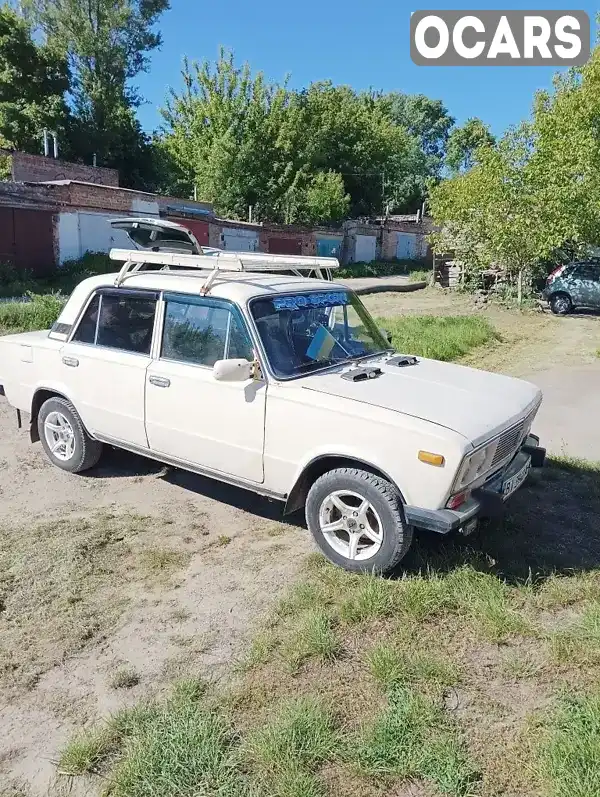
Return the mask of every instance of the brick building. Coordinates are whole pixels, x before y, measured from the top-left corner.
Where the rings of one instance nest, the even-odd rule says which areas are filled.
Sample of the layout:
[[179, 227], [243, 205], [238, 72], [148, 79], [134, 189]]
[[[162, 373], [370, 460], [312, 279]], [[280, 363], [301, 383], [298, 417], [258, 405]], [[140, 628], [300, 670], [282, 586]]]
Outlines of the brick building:
[[431, 231], [431, 224], [417, 216], [399, 216], [383, 219], [346, 221], [340, 228], [240, 222], [216, 217], [210, 203], [165, 196], [122, 188], [118, 184], [118, 173], [111, 169], [68, 163], [53, 158], [1, 151], [12, 159], [12, 181], [0, 182], [0, 261], [41, 274], [70, 259], [80, 258], [86, 251], [107, 252], [113, 247], [129, 247], [129, 241], [124, 232], [110, 228], [110, 220], [122, 216], [162, 217], [183, 223], [193, 231], [200, 244], [236, 251], [262, 251], [275, 254], [334, 256], [344, 263], [397, 259], [408, 260], [431, 259], [426, 237]]

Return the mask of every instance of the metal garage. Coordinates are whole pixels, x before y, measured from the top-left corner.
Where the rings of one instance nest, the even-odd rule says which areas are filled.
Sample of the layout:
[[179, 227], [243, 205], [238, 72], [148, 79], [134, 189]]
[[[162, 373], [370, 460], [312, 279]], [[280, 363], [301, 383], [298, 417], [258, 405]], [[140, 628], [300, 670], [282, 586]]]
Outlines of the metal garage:
[[330, 238], [318, 237], [316, 240], [316, 254], [320, 257], [333, 257], [340, 258], [342, 247], [342, 238]]
[[281, 237], [270, 237], [268, 240], [268, 251], [272, 254], [277, 254], [302, 255], [302, 242], [301, 238]]
[[18, 208], [0, 207], [0, 262], [10, 262], [17, 268], [29, 270], [40, 275], [48, 272], [55, 266], [55, 259], [53, 239], [53, 214], [48, 211]]
[[356, 235], [355, 253], [354, 262], [370, 262], [376, 259], [376, 235], [360, 235]]
[[396, 258], [404, 260], [411, 260], [418, 259], [420, 255], [417, 238], [415, 234], [401, 232], [397, 232]]
[[223, 228], [222, 235], [222, 240], [223, 248], [227, 250], [238, 251], [259, 251], [259, 234], [254, 230], [249, 230], [241, 228]]
[[190, 230], [196, 238], [201, 246], [209, 246], [209, 226], [208, 222], [196, 219], [182, 218], [168, 215], [168, 220], [180, 224]]

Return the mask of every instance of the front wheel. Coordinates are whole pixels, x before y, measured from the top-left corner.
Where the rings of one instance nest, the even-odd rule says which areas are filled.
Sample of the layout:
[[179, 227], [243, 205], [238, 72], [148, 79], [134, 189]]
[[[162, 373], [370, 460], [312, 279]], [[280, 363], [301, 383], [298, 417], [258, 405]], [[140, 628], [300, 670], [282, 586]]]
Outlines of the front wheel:
[[573, 308], [572, 300], [567, 293], [556, 293], [550, 299], [550, 308], [554, 314], [565, 315], [571, 312]]
[[350, 571], [388, 573], [400, 562], [408, 550], [412, 541], [413, 528], [404, 521], [401, 498], [397, 489], [388, 481], [370, 472], [352, 468], [339, 468], [328, 472], [315, 481], [308, 494], [306, 505], [307, 524], [318, 546], [330, 561]]

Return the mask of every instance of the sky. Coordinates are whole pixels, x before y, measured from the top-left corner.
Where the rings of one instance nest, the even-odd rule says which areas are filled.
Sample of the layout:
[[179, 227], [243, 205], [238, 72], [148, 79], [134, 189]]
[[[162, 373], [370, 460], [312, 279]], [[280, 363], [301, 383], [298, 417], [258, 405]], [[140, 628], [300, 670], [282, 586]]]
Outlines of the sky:
[[220, 44], [234, 51], [236, 63], [248, 62], [254, 71], [263, 71], [269, 80], [280, 81], [289, 73], [291, 87], [300, 88], [314, 81], [329, 79], [335, 84], [348, 84], [358, 90], [371, 88], [424, 94], [442, 100], [459, 125], [471, 116], [479, 116], [497, 134], [528, 116], [536, 89], [550, 87], [556, 68], [527, 66], [495, 67], [465, 67], [415, 66], [409, 57], [409, 24], [411, 12], [423, 9], [581, 9], [589, 13], [595, 31], [595, 17], [600, 5], [586, 0], [531, 0], [521, 3], [510, 0], [481, 0], [475, 3], [464, 0], [409, 0], [305, 0], [296, 3], [283, 0], [231, 0], [207, 2], [200, 0], [171, 0], [171, 9], [162, 16], [159, 26], [163, 39], [162, 50], [152, 53], [150, 71], [134, 81], [147, 101], [138, 111], [143, 128], [151, 133], [162, 123], [159, 111], [169, 88], [181, 89], [181, 63], [183, 56], [199, 60], [216, 59]]

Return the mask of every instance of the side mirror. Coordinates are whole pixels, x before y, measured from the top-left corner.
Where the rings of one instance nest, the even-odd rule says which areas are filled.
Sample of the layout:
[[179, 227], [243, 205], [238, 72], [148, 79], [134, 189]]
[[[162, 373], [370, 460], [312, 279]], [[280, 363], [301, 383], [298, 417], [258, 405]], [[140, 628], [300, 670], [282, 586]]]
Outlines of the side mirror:
[[251, 380], [253, 376], [253, 370], [254, 364], [246, 359], [226, 359], [216, 361], [213, 367], [213, 376], [217, 381], [240, 382]]
[[392, 345], [392, 334], [387, 330], [383, 328], [380, 328], [380, 332], [390, 345], [391, 343]]

